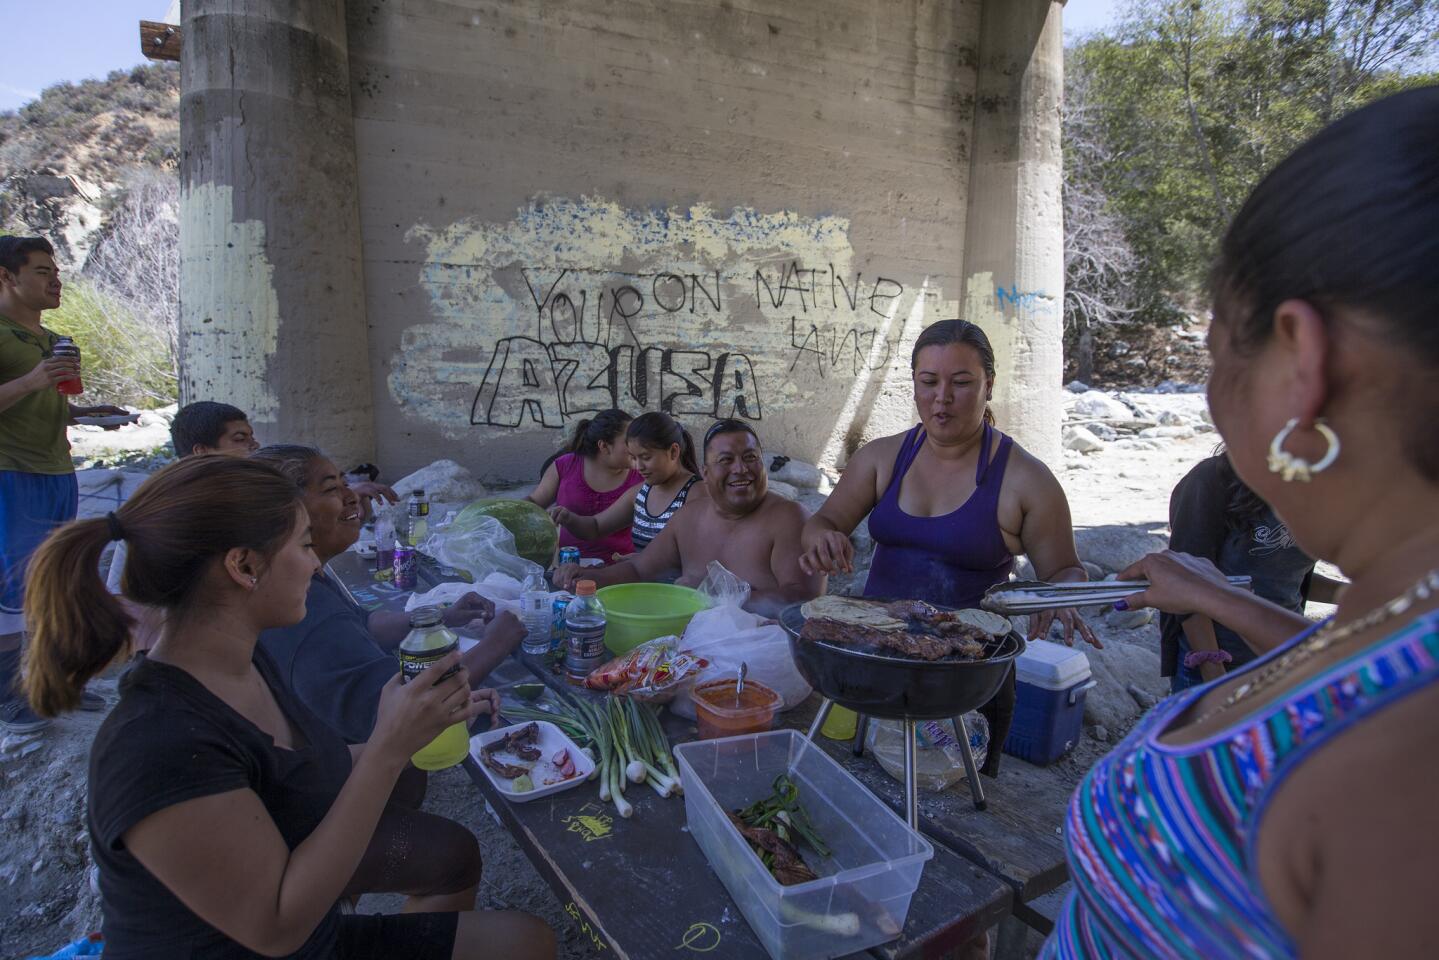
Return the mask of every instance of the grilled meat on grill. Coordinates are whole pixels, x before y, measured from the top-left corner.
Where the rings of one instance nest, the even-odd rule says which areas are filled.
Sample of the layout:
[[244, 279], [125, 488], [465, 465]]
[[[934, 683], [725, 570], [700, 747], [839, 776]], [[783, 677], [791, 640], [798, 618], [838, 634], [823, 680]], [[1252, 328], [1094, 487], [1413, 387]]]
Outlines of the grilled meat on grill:
[[945, 623], [933, 632], [879, 630], [828, 619], [816, 618], [805, 621], [800, 635], [803, 640], [828, 643], [876, 653], [891, 654], [931, 661], [952, 657], [964, 659], [977, 659], [983, 656], [983, 643], [975, 640], [976, 636], [988, 639], [982, 632], [958, 623]]

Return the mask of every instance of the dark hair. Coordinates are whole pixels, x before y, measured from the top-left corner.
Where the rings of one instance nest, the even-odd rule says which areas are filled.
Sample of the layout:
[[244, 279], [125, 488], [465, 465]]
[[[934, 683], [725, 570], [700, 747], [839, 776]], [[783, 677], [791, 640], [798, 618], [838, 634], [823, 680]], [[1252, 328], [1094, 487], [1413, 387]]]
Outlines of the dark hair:
[[[927, 347], [960, 344], [972, 347], [979, 355], [985, 375], [990, 381], [994, 380], [996, 373], [993, 347], [984, 331], [978, 325], [966, 320], [956, 318], [938, 321], [926, 327], [917, 337], [911, 356], [911, 372], [915, 370], [919, 353]], [[995, 421], [991, 409], [986, 405], [984, 421], [992, 425]]]
[[694, 443], [690, 433], [676, 420], [664, 412], [647, 412], [631, 421], [626, 432], [626, 437], [650, 448], [666, 450], [677, 443], [680, 447], [680, 464], [694, 475], [699, 473]]
[[708, 449], [715, 438], [722, 435], [736, 433], [747, 433], [754, 437], [757, 445], [762, 445], [757, 434], [749, 423], [743, 420], [735, 418], [725, 418], [717, 421], [711, 425], [705, 434], [702, 447], [705, 460], [707, 461]]
[[185, 405], [177, 412], [171, 423], [171, 438], [176, 456], [181, 458], [191, 455], [196, 445], [216, 447], [226, 431], [227, 424], [237, 421], [248, 421], [247, 414], [235, 407], [224, 403], [209, 401], [199, 401]]
[[[1364, 311], [1383, 325], [1388, 340], [1400, 346], [1430, 369], [1439, 364], [1439, 268], [1439, 86], [1429, 86], [1389, 96], [1348, 114], [1306, 141], [1269, 173], [1252, 192], [1226, 232], [1210, 278], [1215, 323], [1227, 332], [1231, 346], [1242, 354], [1259, 350], [1272, 336], [1275, 309], [1287, 299], [1304, 299], [1327, 316], [1335, 306]], [[1405, 455], [1431, 480], [1439, 480], [1439, 432], [1418, 427], [1407, 432]], [[1439, 395], [1422, 390], [1415, 423], [1431, 423], [1439, 413]]]
[[1217, 475], [1225, 490], [1225, 523], [1228, 530], [1241, 531], [1251, 528], [1270, 509], [1268, 504], [1261, 498], [1239, 477], [1227, 455], [1223, 444], [1215, 451], [1218, 458]]
[[264, 462], [291, 481], [298, 488], [303, 489], [307, 488], [312, 478], [310, 474], [310, 466], [318, 459], [324, 458], [325, 454], [317, 448], [295, 444], [277, 444], [263, 447], [253, 453], [250, 459]]
[[235, 548], [249, 548], [268, 558], [295, 529], [300, 492], [272, 468], [255, 460], [225, 457], [195, 457], [178, 461], [148, 478], [112, 516], [76, 521], [58, 528], [37, 550], [28, 567], [25, 606], [30, 635], [25, 654], [24, 691], [36, 712], [46, 717], [77, 706], [83, 686], [127, 648], [132, 620], [99, 576], [101, 554], [119, 531], [129, 548], [121, 581], [124, 595], [138, 603], [175, 611], [193, 603], [211, 560]]
[[591, 419], [579, 420], [564, 452], [572, 453], [588, 458], [599, 453], [599, 443], [604, 442], [614, 444], [622, 437], [626, 427], [632, 420], [632, 416], [622, 410], [613, 408], [601, 412]]
[[14, 275], [25, 266], [31, 253], [41, 252], [54, 257], [55, 253], [52, 243], [42, 237], [22, 237], [7, 235], [0, 237], [0, 267]]

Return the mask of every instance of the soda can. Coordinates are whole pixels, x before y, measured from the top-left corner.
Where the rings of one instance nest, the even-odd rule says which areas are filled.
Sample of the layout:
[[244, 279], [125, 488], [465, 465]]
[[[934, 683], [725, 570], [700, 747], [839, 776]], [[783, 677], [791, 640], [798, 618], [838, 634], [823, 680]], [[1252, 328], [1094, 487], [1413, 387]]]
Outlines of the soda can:
[[562, 592], [556, 595], [552, 601], [552, 612], [550, 642], [550, 648], [552, 652], [563, 648], [565, 637], [565, 617], [569, 602], [574, 598], [572, 594]]
[[397, 542], [394, 549], [393, 569], [394, 573], [394, 584], [398, 589], [407, 590], [412, 590], [417, 586], [418, 568], [418, 557], [414, 548], [402, 542]]
[[558, 560], [558, 565], [573, 564], [579, 564], [580, 560], [580, 552], [577, 546], [564, 546], [559, 549]]

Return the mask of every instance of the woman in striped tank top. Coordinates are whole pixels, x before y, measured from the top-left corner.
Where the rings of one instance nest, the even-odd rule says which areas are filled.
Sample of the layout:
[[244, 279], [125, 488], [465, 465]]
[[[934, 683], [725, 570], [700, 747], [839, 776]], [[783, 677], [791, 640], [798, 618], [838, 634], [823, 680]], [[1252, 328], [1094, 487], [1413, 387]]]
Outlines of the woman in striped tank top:
[[691, 498], [707, 495], [702, 484], [697, 485], [699, 473], [693, 441], [689, 434], [674, 418], [662, 412], [649, 412], [632, 420], [626, 431], [626, 442], [632, 466], [644, 481], [603, 511], [593, 516], [582, 516], [560, 508], [551, 508], [554, 520], [578, 538], [592, 541], [629, 526], [635, 552], [643, 550], [663, 529], [673, 515]]
[[[1089, 772], [1072, 800], [1065, 836], [1075, 889], [1042, 956], [1046, 958], [1386, 958], [1439, 956], [1439, 918], [1430, 886], [1439, 858], [1439, 581], [1439, 123], [1439, 86], [1388, 97], [1342, 119], [1299, 148], [1257, 187], [1227, 232], [1213, 276], [1211, 410], [1237, 474], [1279, 513], [1302, 550], [1336, 563], [1351, 579], [1332, 620], [1309, 628], [1226, 678], [1167, 698]], [[1158, 557], [1139, 566], [1155, 585], [1132, 600], [1177, 613], [1248, 609], [1272, 625], [1276, 614], [1193, 575], [1193, 568]]]

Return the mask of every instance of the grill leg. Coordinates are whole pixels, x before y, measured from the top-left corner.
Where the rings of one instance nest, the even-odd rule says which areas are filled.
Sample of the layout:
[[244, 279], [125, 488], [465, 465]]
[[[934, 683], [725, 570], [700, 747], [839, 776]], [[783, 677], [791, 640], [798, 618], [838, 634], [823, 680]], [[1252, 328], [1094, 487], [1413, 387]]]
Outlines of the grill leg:
[[829, 698], [823, 699], [814, 719], [811, 724], [806, 737], [809, 741], [814, 741], [818, 735], [823, 724], [831, 710], [833, 703]]
[[953, 721], [958, 738], [962, 758], [974, 805], [976, 809], [982, 811], [988, 807], [972, 753], [967, 729], [963, 716], [956, 716]]
[[870, 720], [869, 716], [862, 713], [857, 713], [856, 733], [852, 746], [852, 752], [854, 756], [863, 756], [867, 731]]
[[910, 828], [918, 832], [917, 784], [916, 771], [915, 744], [915, 721], [907, 719], [903, 722], [904, 744], [904, 764], [906, 799], [906, 818]]

